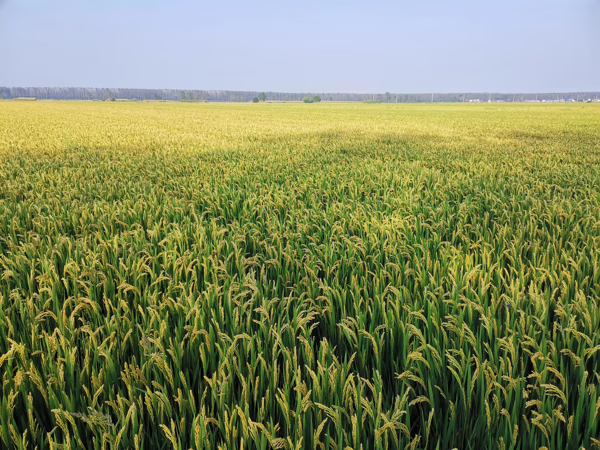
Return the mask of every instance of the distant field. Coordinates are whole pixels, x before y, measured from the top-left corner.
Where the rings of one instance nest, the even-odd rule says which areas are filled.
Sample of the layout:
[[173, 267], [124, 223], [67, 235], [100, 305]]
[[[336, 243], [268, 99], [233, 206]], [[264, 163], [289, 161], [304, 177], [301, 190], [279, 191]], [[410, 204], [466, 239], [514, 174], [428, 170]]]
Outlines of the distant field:
[[315, 449], [591, 449], [600, 445], [600, 104], [367, 105], [363, 104], [208, 104], [85, 102], [1, 102], [0, 107], [0, 431], [1, 448]]

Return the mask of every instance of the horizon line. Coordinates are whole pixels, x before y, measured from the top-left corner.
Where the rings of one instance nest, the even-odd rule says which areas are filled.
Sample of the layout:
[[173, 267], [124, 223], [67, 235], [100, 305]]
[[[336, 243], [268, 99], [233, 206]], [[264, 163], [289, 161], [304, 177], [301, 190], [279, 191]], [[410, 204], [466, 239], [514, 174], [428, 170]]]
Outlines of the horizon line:
[[74, 89], [119, 90], [176, 91], [225, 92], [279, 94], [289, 94], [293, 95], [308, 94], [356, 95], [383, 95], [387, 94], [394, 95], [455, 95], [476, 94], [519, 95], [554, 95], [577, 94], [593, 94], [600, 95], [600, 90], [579, 90], [525, 92], [497, 91], [449, 91], [445, 92], [439, 91], [401, 92], [345, 92], [339, 91], [335, 92], [331, 91], [276, 91], [254, 90], [219, 89], [175, 88], [148, 88], [126, 87], [99, 87], [67, 86], [0, 86], [0, 89]]

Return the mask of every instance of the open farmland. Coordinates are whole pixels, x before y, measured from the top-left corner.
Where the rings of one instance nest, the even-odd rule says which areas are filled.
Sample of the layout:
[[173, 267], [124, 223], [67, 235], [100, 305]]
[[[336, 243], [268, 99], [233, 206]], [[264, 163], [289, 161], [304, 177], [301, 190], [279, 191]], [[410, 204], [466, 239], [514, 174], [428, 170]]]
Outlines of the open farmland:
[[600, 445], [600, 105], [522, 105], [206, 104], [51, 102], [0, 102], [0, 445], [5, 448], [312, 449], [581, 449]]

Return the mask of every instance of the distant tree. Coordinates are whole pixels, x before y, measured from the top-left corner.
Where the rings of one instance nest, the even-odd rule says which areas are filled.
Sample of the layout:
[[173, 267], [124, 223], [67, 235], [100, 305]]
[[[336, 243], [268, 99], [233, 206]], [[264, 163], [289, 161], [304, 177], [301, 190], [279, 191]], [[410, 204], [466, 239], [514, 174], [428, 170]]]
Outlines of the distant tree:
[[183, 102], [186, 100], [186, 96], [185, 91], [180, 91], [180, 101]]
[[321, 97], [318, 95], [314, 95], [312, 99], [314, 103], [315, 102], [321, 102]]
[[313, 100], [308, 97], [304, 97], [303, 100], [304, 103], [313, 103]]
[[264, 102], [265, 100], [266, 102], [266, 94], [263, 92], [259, 94], [258, 97], [259, 100]]
[[252, 101], [253, 103], [257, 103], [259, 102], [259, 98], [255, 96]]
[[391, 94], [388, 92], [386, 92], [385, 95], [386, 101], [389, 102], [391, 98]]
[[156, 100], [162, 100], [162, 97], [156, 93], [153, 94], [153, 99]]

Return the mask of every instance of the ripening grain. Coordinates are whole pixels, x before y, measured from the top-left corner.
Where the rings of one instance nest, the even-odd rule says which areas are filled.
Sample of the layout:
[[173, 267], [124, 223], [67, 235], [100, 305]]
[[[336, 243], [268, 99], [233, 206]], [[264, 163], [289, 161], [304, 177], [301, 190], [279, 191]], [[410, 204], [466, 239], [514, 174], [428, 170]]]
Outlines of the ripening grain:
[[483, 105], [245, 104], [241, 105], [145, 103], [0, 102], [0, 447], [7, 448], [315, 449], [587, 449], [600, 446], [600, 105]]

